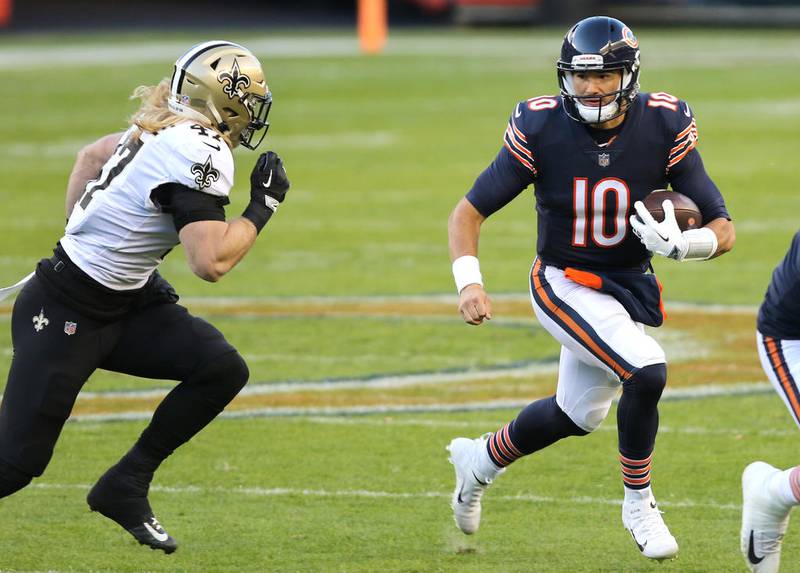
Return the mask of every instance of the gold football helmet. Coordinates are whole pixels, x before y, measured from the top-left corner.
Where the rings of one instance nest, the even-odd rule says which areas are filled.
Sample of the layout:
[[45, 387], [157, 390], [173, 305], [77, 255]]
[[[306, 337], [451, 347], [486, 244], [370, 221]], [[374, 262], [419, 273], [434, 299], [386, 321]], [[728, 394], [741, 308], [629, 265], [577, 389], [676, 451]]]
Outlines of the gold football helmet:
[[[272, 100], [260, 62], [249, 50], [240, 45], [225, 41], [209, 41], [194, 46], [176, 61], [171, 82], [171, 91], [168, 103], [170, 110], [177, 114], [191, 119], [208, 121], [222, 133], [228, 136], [234, 146], [240, 143], [250, 149], [255, 149], [263, 140], [269, 125], [267, 120]], [[260, 137], [253, 142], [260, 131]]]

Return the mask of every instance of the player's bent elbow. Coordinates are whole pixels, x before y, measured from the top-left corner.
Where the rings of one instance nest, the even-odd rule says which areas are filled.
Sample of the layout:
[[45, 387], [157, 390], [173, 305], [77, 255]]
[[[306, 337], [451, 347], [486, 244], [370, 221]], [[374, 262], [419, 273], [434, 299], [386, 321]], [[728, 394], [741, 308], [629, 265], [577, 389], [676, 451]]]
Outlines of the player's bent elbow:
[[205, 281], [214, 283], [219, 281], [230, 269], [230, 266], [213, 260], [206, 259], [204, 260], [198, 260], [190, 261], [190, 268], [194, 274]]

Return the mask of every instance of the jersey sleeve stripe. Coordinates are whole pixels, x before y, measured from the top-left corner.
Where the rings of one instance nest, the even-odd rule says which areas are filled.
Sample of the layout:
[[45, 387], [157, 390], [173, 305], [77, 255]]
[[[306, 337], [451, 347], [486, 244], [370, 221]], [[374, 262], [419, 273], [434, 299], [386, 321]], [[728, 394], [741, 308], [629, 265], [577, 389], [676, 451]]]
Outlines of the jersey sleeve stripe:
[[696, 121], [693, 118], [689, 125], [674, 138], [676, 142], [687, 135], [692, 131], [697, 131]]
[[525, 137], [515, 125], [512, 118], [509, 122], [507, 126], [506, 133], [515, 144], [518, 149], [524, 149], [529, 156], [531, 155], [527, 147], [527, 140]]
[[525, 159], [516, 152], [512, 148], [508, 143], [509, 142], [504, 141], [504, 145], [513, 156], [528, 169], [534, 174], [538, 173], [531, 163]]
[[692, 144], [688, 145], [684, 151], [670, 160], [667, 166], [668, 169], [672, 167], [681, 161], [689, 152], [695, 148], [695, 146], [692, 142]]
[[508, 128], [507, 129], [505, 135], [506, 140], [512, 147], [531, 161], [533, 161], [533, 157], [530, 151], [524, 146], [517, 141], [513, 136], [513, 132]]
[[693, 118], [689, 125], [682, 131], [678, 135], [675, 140], [677, 143], [670, 151], [667, 168], [668, 170], [679, 162], [692, 150], [696, 147], [698, 139], [698, 135], [696, 123]]
[[509, 123], [513, 131], [522, 142], [527, 143], [527, 140], [523, 133], [517, 128], [513, 118], [512, 118]]

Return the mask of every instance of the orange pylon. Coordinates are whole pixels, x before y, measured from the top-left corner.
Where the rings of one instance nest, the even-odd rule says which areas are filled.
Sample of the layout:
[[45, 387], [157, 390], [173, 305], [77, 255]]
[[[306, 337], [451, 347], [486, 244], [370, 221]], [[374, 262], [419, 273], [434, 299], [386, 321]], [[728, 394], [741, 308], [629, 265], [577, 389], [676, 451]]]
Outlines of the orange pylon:
[[387, 0], [359, 0], [358, 5], [358, 31], [361, 50], [365, 53], [374, 54], [381, 52], [386, 42], [388, 27]]

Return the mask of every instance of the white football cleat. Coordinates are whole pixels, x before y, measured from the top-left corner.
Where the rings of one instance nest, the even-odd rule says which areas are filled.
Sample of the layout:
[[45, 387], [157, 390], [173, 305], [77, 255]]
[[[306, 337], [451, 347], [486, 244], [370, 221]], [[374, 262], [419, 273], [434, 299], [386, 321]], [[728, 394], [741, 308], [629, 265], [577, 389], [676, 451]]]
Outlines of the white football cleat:
[[493, 481], [496, 476], [504, 470], [494, 467], [489, 458], [486, 450], [488, 438], [492, 435], [487, 434], [477, 439], [459, 438], [453, 439], [446, 448], [450, 453], [449, 461], [454, 465], [456, 476], [456, 484], [451, 503], [456, 524], [464, 534], [473, 534], [478, 530], [481, 516], [481, 498], [485, 490]]
[[622, 519], [624, 527], [630, 532], [639, 549], [645, 557], [658, 560], [670, 559], [676, 556], [678, 549], [678, 544], [664, 522], [653, 495], [649, 494], [639, 499], [625, 499], [622, 506]]
[[743, 508], [740, 535], [740, 548], [750, 571], [758, 573], [776, 573], [779, 569], [781, 544], [788, 525], [791, 507], [779, 501], [772, 493], [769, 486], [770, 479], [781, 470], [761, 461], [748, 464], [742, 475]]

